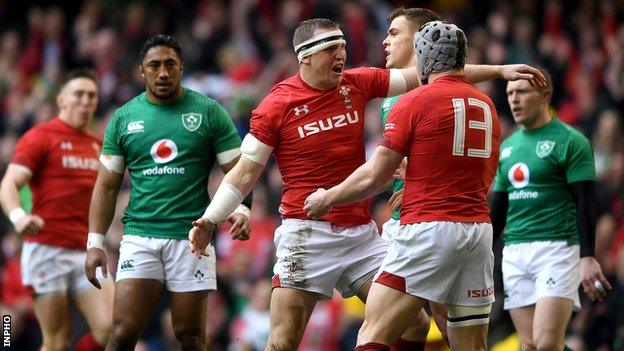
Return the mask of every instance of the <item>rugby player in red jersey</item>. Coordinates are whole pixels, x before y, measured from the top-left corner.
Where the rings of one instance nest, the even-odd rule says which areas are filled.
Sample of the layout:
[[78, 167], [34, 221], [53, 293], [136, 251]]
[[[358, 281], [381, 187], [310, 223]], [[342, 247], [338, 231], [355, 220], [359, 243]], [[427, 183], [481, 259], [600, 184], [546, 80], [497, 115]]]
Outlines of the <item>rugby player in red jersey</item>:
[[[22, 283], [33, 292], [35, 313], [42, 330], [44, 350], [68, 350], [71, 334], [70, 298], [72, 299], [88, 323], [91, 331], [78, 341], [77, 350], [102, 350], [107, 341], [112, 323], [112, 306], [113, 286], [111, 281], [105, 279], [101, 290], [94, 288], [85, 277], [84, 261], [86, 256], [87, 228], [89, 205], [98, 170], [101, 139], [88, 131], [87, 127], [95, 112], [98, 100], [97, 82], [93, 71], [80, 69], [69, 73], [61, 87], [56, 100], [60, 110], [58, 117], [34, 127], [21, 137], [17, 144], [14, 155], [0, 186], [0, 202], [5, 213], [10, 219], [18, 233], [24, 236], [21, 260]], [[18, 192], [26, 183], [30, 185], [33, 196], [32, 214], [27, 214], [19, 205]]]
[[493, 301], [493, 271], [492, 232], [487, 201], [487, 194], [497, 166], [500, 140], [500, 127], [493, 102], [466, 79], [464, 71], [467, 43], [464, 33], [453, 24], [433, 21], [424, 25], [416, 35], [414, 43], [419, 74], [428, 84], [402, 95], [392, 110], [385, 126], [384, 138], [370, 159], [340, 184], [328, 190], [320, 189], [306, 199], [304, 209], [311, 219], [323, 218], [334, 206], [362, 200], [374, 194], [378, 188], [387, 182], [404, 157], [408, 157], [405, 181], [405, 194], [401, 212], [401, 225], [398, 231], [390, 235], [388, 253], [371, 287], [365, 313], [366, 318], [360, 330], [356, 350], [389, 350], [411, 323], [415, 312], [420, 310], [425, 299], [446, 304], [448, 320], [448, 338], [452, 350], [485, 350], [490, 309]]

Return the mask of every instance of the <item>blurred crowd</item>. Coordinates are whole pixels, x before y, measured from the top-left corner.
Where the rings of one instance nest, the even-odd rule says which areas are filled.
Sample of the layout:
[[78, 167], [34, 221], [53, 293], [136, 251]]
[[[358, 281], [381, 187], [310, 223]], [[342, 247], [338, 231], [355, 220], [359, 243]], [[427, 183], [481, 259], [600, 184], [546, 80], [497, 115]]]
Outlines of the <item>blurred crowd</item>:
[[[581, 130], [593, 143], [598, 179], [596, 256], [614, 287], [604, 303], [583, 302], [583, 310], [574, 316], [569, 332], [569, 345], [575, 350], [624, 350], [624, 137], [622, 128], [624, 105], [624, 1], [612, 0], [566, 2], [562, 0], [488, 1], [455, 0], [451, 1], [309, 0], [168, 0], [138, 1], [95, 0], [82, 2], [26, 2], [0, 1], [0, 170], [4, 173], [17, 139], [29, 128], [56, 115], [55, 92], [62, 76], [70, 67], [87, 66], [94, 68], [99, 78], [100, 104], [92, 129], [101, 135], [115, 109], [146, 88], [137, 73], [139, 49], [144, 41], [154, 33], [174, 34], [182, 47], [185, 66], [183, 85], [219, 100], [228, 109], [242, 137], [246, 133], [251, 110], [264, 97], [273, 84], [298, 70], [291, 43], [292, 31], [303, 18], [326, 17], [340, 22], [347, 36], [348, 66], [384, 66], [382, 43], [387, 25], [385, 19], [391, 10], [401, 5], [431, 8], [466, 31], [469, 43], [468, 63], [493, 64], [526, 63], [543, 65], [554, 79], [552, 114]], [[254, 191], [252, 239], [246, 242], [232, 242], [223, 227], [217, 241], [219, 290], [209, 296], [207, 330], [213, 350], [262, 350], [268, 334], [270, 283], [273, 252], [273, 231], [280, 222], [277, 211], [282, 181], [276, 168], [271, 165]], [[6, 217], [0, 220], [0, 292], [2, 312], [13, 316], [13, 337], [24, 350], [35, 349], [40, 341], [27, 292], [19, 285], [19, 240]], [[311, 319], [301, 350], [351, 350], [363, 313], [362, 304], [337, 298], [320, 303]], [[168, 350], [175, 344], [165, 301], [150, 322], [139, 348], [146, 350]], [[505, 136], [515, 129], [506, 98], [504, 81], [490, 81], [478, 86], [495, 101]], [[128, 198], [127, 190], [119, 198], [116, 218], [107, 236], [111, 257], [115, 257], [123, 229], [119, 220]], [[510, 333], [509, 320], [498, 304], [491, 318], [492, 343]], [[381, 134], [377, 102], [372, 102], [367, 111], [367, 133], [371, 151]], [[372, 206], [378, 225], [389, 217], [385, 196], [380, 196]], [[223, 175], [215, 170], [209, 186], [213, 191]], [[77, 320], [74, 329], [85, 328], [84, 322]]]

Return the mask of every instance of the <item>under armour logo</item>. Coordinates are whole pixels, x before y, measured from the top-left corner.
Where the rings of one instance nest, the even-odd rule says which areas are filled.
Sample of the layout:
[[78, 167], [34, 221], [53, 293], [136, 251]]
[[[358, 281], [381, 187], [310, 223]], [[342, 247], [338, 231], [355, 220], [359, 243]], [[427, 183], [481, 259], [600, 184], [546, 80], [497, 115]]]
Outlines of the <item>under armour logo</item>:
[[303, 114], [307, 114], [309, 111], [308, 105], [302, 105], [304, 106], [296, 107], [293, 110], [296, 116], [298, 116], [303, 113]]
[[60, 146], [61, 150], [71, 151], [73, 148], [72, 143], [69, 141], [64, 141], [60, 143]]

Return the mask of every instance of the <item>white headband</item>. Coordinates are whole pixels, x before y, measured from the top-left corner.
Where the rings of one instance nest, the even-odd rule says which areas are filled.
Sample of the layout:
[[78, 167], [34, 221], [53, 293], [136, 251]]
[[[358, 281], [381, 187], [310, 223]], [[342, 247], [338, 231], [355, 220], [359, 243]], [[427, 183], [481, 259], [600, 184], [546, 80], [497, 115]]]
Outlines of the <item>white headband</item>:
[[319, 35], [313, 37], [295, 46], [294, 50], [297, 55], [298, 61], [302, 61], [302, 58], [318, 52], [332, 46], [339, 44], [346, 44], [346, 40], [344, 39], [344, 35], [342, 31], [338, 29], [333, 31], [323, 33]]

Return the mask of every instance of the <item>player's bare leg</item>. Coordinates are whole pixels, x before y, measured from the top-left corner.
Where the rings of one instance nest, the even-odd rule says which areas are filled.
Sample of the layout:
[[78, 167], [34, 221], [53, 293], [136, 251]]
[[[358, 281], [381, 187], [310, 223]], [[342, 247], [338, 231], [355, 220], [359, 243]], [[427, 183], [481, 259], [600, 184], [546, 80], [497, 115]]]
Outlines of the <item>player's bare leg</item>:
[[115, 290], [113, 306], [113, 326], [106, 351], [133, 351], [137, 341], [145, 326], [150, 315], [158, 303], [162, 294], [164, 288], [164, 284], [158, 280], [148, 279], [125, 279], [118, 281], [115, 285]]
[[[403, 341], [412, 342], [425, 343], [426, 341], [430, 326], [429, 318], [424, 310], [421, 309], [400, 337]], [[366, 303], [369, 292], [373, 282], [373, 277], [363, 284], [363, 285], [358, 292], [357, 295], [362, 301]]]
[[106, 345], [112, 328], [112, 317], [113, 303], [114, 285], [112, 282], [104, 282], [101, 290], [94, 288], [88, 290], [75, 297], [75, 302], [77, 307], [85, 318], [87, 322], [95, 340], [101, 345]]
[[565, 346], [565, 331], [568, 323], [571, 317], [573, 306], [573, 301], [569, 299], [557, 297], [545, 297], [537, 299], [533, 324], [533, 339], [537, 350], [563, 350]]
[[533, 320], [535, 312], [535, 305], [534, 305], [524, 307], [511, 309], [509, 312], [513, 322], [515, 329], [519, 336], [523, 351], [532, 351], [536, 350], [533, 337]]
[[43, 340], [43, 348], [47, 351], [64, 351], [69, 349], [71, 334], [71, 319], [69, 299], [68, 295], [62, 291], [57, 293], [39, 294], [34, 296], [34, 310], [42, 332]]
[[206, 341], [205, 328], [207, 308], [207, 302], [208, 290], [188, 292], [168, 292], [168, 296], [171, 307], [172, 321], [173, 330], [181, 350], [206, 350], [207, 345]]
[[432, 316], [446, 343], [448, 344], [447, 321], [447, 312], [445, 304], [435, 302], [433, 301], [429, 301], [429, 305], [431, 310]]
[[368, 299], [365, 309], [365, 320], [358, 334], [357, 346], [361, 346], [370, 343], [382, 344], [388, 346], [394, 345], [414, 320], [414, 313], [421, 311], [423, 304], [423, 300], [419, 298], [381, 284], [373, 283], [368, 293]]
[[291, 288], [276, 287], [272, 290], [270, 308], [270, 334], [267, 344], [266, 351], [296, 351], [302, 338], [309, 319], [318, 300], [319, 294]]
[[482, 324], [480, 325], [456, 328], [450, 327], [447, 328], [449, 343], [451, 350], [458, 351], [468, 351], [487, 350], [487, 344], [488, 324]]

